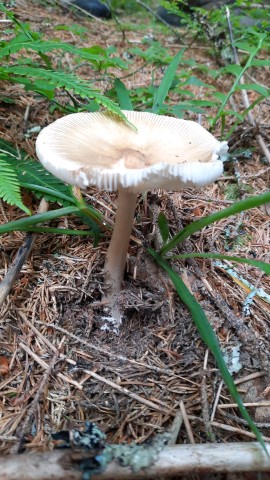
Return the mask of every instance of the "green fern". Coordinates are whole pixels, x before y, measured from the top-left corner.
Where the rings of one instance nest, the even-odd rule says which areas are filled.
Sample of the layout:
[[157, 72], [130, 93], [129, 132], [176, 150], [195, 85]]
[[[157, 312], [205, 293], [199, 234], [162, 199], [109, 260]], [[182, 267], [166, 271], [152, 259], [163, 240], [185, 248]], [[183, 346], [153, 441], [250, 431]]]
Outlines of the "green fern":
[[3, 161], [12, 175], [10, 177], [13, 183], [15, 177], [18, 186], [33, 191], [38, 198], [44, 197], [47, 201], [56, 202], [66, 207], [75, 204], [73, 197], [70, 191], [70, 187], [62, 182], [44, 169], [42, 165], [32, 159], [27, 158], [27, 154], [22, 150], [17, 150], [8, 142], [0, 138], [0, 153]]
[[0, 59], [19, 52], [23, 49], [27, 51], [35, 51], [41, 54], [45, 54], [50, 51], [57, 50], [61, 52], [68, 52], [79, 57], [80, 61], [83, 60], [88, 61], [97, 66], [105, 63], [106, 68], [112, 67], [124, 69], [128, 69], [128, 65], [121, 58], [111, 58], [104, 48], [99, 54], [93, 53], [94, 47], [86, 48], [77, 48], [67, 43], [55, 41], [50, 41], [36, 40], [32, 41], [27, 37], [21, 39], [21, 36], [16, 36], [13, 41], [6, 44], [0, 51]]
[[68, 52], [79, 57], [80, 60], [87, 60], [97, 67], [102, 64], [103, 68], [114, 67], [124, 69], [128, 69], [127, 63], [118, 57], [111, 57], [110, 54], [111, 53], [110, 49], [104, 49], [101, 47], [96, 45], [89, 48], [78, 48], [65, 42], [57, 41], [43, 40], [41, 34], [31, 30], [28, 24], [20, 22], [12, 12], [6, 8], [0, 3], [0, 9], [17, 27], [18, 34], [11, 40], [7, 42], [1, 42], [0, 58], [8, 57], [12, 54], [16, 54], [22, 50], [27, 52], [27, 51], [32, 50], [37, 52], [48, 67], [49, 66], [47, 60], [51, 61], [47, 56], [45, 59], [44, 54], [53, 50], [59, 50], [63, 52]]
[[24, 77], [25, 79], [29, 90], [32, 84], [31, 79], [42, 81], [42, 80], [47, 82], [49, 87], [53, 86], [55, 88], [62, 88], [69, 92], [73, 91], [74, 94], [78, 95], [82, 98], [92, 99], [107, 110], [113, 113], [125, 121], [126, 119], [117, 104], [97, 91], [90, 88], [87, 82], [71, 73], [65, 73], [67, 72], [49, 70], [27, 66], [7, 66], [3, 67], [0, 67], [0, 79], [2, 74], [9, 75], [8, 80], [18, 83], [24, 83]]
[[[0, 42], [0, 58], [9, 60], [8, 62], [0, 67], [0, 79], [23, 84], [26, 90], [31, 90], [43, 95], [50, 100], [55, 100], [55, 89], [60, 88], [65, 90], [69, 93], [72, 92], [84, 99], [90, 99], [116, 115], [123, 120], [127, 121], [117, 104], [94, 89], [90, 88], [89, 82], [71, 73], [59, 69], [55, 71], [48, 53], [54, 50], [59, 51], [59, 56], [63, 56], [63, 52], [68, 52], [74, 55], [78, 61], [87, 61], [93, 65], [96, 69], [114, 67], [124, 69], [128, 68], [127, 64], [119, 57], [112, 58], [109, 51], [96, 46], [88, 48], [78, 48], [65, 42], [43, 40], [41, 34], [31, 31], [29, 25], [20, 22], [13, 13], [0, 4], [0, 8], [10, 19], [16, 27], [18, 33], [15, 37], [7, 42], [4, 41]], [[31, 55], [34, 50], [37, 53], [42, 61], [40, 64], [33, 60]], [[11, 54], [16, 54], [16, 59], [11, 63], [9, 58]], [[85, 105], [84, 108], [89, 110], [89, 105]]]
[[21, 197], [19, 180], [15, 170], [10, 165], [6, 160], [5, 154], [0, 153], [0, 196], [3, 200], [11, 205], [15, 205], [31, 216], [31, 212], [24, 204]]

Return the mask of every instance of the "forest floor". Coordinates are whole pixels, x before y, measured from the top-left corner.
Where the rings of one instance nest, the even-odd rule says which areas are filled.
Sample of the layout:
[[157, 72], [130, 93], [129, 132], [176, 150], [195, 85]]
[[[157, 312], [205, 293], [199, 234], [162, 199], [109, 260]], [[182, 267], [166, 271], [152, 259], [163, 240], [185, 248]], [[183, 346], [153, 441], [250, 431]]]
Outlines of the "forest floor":
[[[213, 358], [202, 341], [188, 311], [178, 298], [170, 282], [145, 253], [140, 241], [146, 239], [155, 241], [157, 212], [162, 211], [168, 218], [172, 235], [190, 222], [233, 204], [228, 192], [237, 191], [238, 199], [268, 191], [270, 175], [269, 163], [257, 143], [255, 130], [247, 122], [240, 125], [229, 142], [231, 151], [239, 148], [250, 152], [249, 158], [234, 157], [225, 166], [225, 173], [215, 184], [199, 192], [189, 189], [178, 193], [158, 190], [138, 198], [136, 219], [128, 257], [128, 269], [120, 302], [125, 312], [125, 318], [117, 334], [103, 329], [102, 319], [103, 266], [109, 235], [105, 235], [97, 247], [86, 237], [44, 234], [37, 236], [32, 251], [0, 313], [0, 454], [16, 453], [20, 450], [22, 437], [24, 451], [41, 452], [51, 448], [50, 433], [63, 430], [81, 429], [87, 420], [95, 422], [106, 435], [109, 443], [144, 442], [170, 427], [179, 409], [188, 417], [189, 429], [182, 425], [176, 443], [195, 443], [251, 441], [254, 437], [232, 402]], [[175, 260], [174, 267], [203, 308], [217, 335], [224, 352], [231, 360], [233, 376], [250, 414], [268, 442], [270, 438], [270, 391], [269, 384], [270, 354], [270, 278], [249, 265], [198, 259]], [[173, 55], [183, 46], [172, 31], [167, 33], [152, 21], [142, 30], [136, 24], [142, 17], [123, 18], [134, 26], [123, 33], [115, 21], [101, 22], [56, 7], [20, 0], [14, 10], [19, 19], [49, 38], [57, 38], [78, 46], [115, 46], [117, 54], [124, 59], [126, 47], [132, 45], [143, 47], [143, 37], [147, 34], [160, 41]], [[216, 252], [269, 261], [269, 206], [264, 206], [219, 222], [194, 235], [179, 248], [178, 252]], [[45, 126], [61, 115], [57, 110], [51, 113], [47, 101], [15, 85], [2, 83], [1, 90], [13, 100], [12, 104], [1, 103], [0, 108], [1, 131], [4, 138], [35, 157], [35, 135], [26, 135], [32, 127]], [[14, 232], [0, 237], [0, 276], [1, 280], [26, 236], [21, 232]], [[84, 196], [109, 219], [114, 220], [116, 195], [98, 191], [92, 187]], [[138, 59], [132, 65], [133, 74], [124, 79], [127, 89], [151, 84], [153, 67]], [[184, 53], [185, 57], [215, 67], [215, 60], [205, 42], [198, 40]], [[270, 142], [269, 119], [269, 99], [252, 110], [265, 144]], [[0, 224], [22, 217], [22, 212], [0, 201]], [[56, 30], [55, 25], [79, 24], [87, 29], [82, 37], [69, 31]], [[255, 295], [248, 312], [244, 315], [243, 308], [247, 295], [254, 288], [260, 288], [266, 295]], [[23, 200], [34, 212], [38, 207], [38, 201], [25, 191]], [[78, 227], [79, 219], [68, 217], [57, 224], [65, 228]], [[259, 84], [267, 84], [265, 69], [250, 72]], [[203, 97], [203, 87], [193, 86], [193, 91], [199, 99]], [[110, 87], [109, 80], [96, 85], [104, 92]], [[87, 67], [82, 67], [80, 75], [96, 75]], [[163, 67], [156, 67], [155, 78], [162, 77]], [[242, 99], [240, 95], [234, 99], [240, 110]], [[188, 112], [186, 118], [197, 120], [197, 115]], [[224, 92], [231, 88], [229, 83], [222, 85]], [[61, 356], [55, 357], [59, 344]], [[127, 75], [121, 71], [119, 77]]]

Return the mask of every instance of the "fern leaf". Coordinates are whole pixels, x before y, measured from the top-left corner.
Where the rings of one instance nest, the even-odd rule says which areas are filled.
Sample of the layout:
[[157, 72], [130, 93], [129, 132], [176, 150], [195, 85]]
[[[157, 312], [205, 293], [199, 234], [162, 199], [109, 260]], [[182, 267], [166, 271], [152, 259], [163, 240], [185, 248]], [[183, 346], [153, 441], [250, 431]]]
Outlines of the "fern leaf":
[[95, 64], [106, 63], [106, 67], [112, 67], [124, 69], [128, 68], [127, 64], [119, 58], [111, 58], [105, 50], [103, 50], [102, 54], [92, 53], [91, 49], [87, 49], [77, 48], [67, 43], [60, 42], [56, 41], [31, 41], [28, 37], [22, 38], [18, 36], [18, 37], [7, 43], [0, 51], [0, 59], [16, 53], [23, 49], [35, 51], [39, 53], [45, 54], [50, 51], [57, 50], [64, 52], [68, 52], [80, 58], [80, 60], [85, 60]]
[[0, 153], [6, 165], [15, 173], [19, 186], [26, 188], [34, 192], [39, 199], [42, 195], [47, 201], [56, 202], [64, 206], [74, 205], [74, 201], [70, 191], [70, 187], [44, 169], [42, 165], [32, 159], [27, 158], [26, 153], [21, 150], [17, 150], [8, 142], [0, 138]]
[[0, 197], [6, 202], [11, 205], [15, 205], [26, 213], [31, 215], [31, 211], [25, 206], [22, 200], [20, 190], [20, 186], [17, 174], [13, 167], [5, 160], [5, 156], [2, 154], [0, 154]]
[[[40, 68], [35, 68], [28, 66], [19, 66], [9, 66], [2, 68], [6, 74], [17, 75], [21, 77], [32, 77], [33, 79], [46, 80], [50, 85], [54, 85], [57, 88], [62, 88], [67, 91], [71, 91], [83, 98], [88, 98], [93, 100], [104, 107], [105, 109], [121, 118], [122, 120], [126, 121], [126, 118], [117, 104], [97, 91], [90, 88], [87, 82], [71, 73], [68, 73], [57, 71], [48, 70]], [[17, 78], [13, 79], [11, 75], [9, 79], [17, 82]]]

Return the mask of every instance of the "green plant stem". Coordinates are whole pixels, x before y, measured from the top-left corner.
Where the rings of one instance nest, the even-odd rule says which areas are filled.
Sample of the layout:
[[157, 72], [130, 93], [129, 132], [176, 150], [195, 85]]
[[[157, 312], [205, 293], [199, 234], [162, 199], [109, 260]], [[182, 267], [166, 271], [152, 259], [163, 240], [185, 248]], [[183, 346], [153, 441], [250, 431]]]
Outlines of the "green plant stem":
[[250, 53], [250, 55], [245, 65], [241, 71], [237, 76], [232, 86], [227, 94], [223, 100], [219, 109], [215, 117], [211, 120], [210, 124], [211, 126], [211, 130], [214, 128], [231, 96], [235, 91], [237, 86], [240, 81], [240, 80], [246, 71], [251, 65], [254, 58], [258, 52], [261, 48], [264, 40], [266, 37], [265, 35], [260, 37], [258, 44], [256, 48], [254, 48], [254, 51]]
[[241, 124], [244, 120], [245, 118], [251, 110], [265, 98], [264, 96], [260, 95], [257, 99], [250, 104], [250, 106], [243, 111], [240, 119], [236, 120], [230, 129], [226, 134], [224, 137], [224, 140], [229, 140], [231, 136], [234, 132], [240, 123]]

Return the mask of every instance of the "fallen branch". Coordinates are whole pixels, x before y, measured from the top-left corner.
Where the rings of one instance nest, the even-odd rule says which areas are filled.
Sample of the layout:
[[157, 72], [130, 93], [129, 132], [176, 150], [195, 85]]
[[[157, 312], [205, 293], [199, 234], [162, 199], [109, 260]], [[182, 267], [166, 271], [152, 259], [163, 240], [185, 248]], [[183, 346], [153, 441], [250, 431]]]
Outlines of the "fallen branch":
[[[19, 274], [31, 251], [33, 246], [36, 239], [36, 234], [28, 233], [25, 238], [23, 243], [19, 249], [14, 260], [10, 266], [3, 280], [0, 284], [0, 309], [10, 292]], [[48, 209], [48, 204], [46, 200], [42, 198], [38, 209], [38, 213], [45, 213]]]
[[[115, 480], [156, 478], [177, 476], [181, 474], [194, 473], [239, 472], [247, 472], [251, 471], [260, 472], [270, 472], [270, 460], [259, 444], [253, 443], [233, 443], [190, 445], [181, 445], [166, 447], [160, 452], [158, 460], [150, 467], [133, 473], [129, 467], [123, 467], [115, 462], [111, 462], [103, 473], [91, 476], [91, 480]], [[80, 463], [91, 456], [91, 453], [81, 452], [75, 452], [70, 449], [62, 449], [50, 452], [35, 454], [12, 455], [1, 458], [1, 480], [48, 480], [52, 478], [56, 480], [81, 480], [82, 476], [80, 469]], [[270, 445], [265, 446], [270, 454]]]

